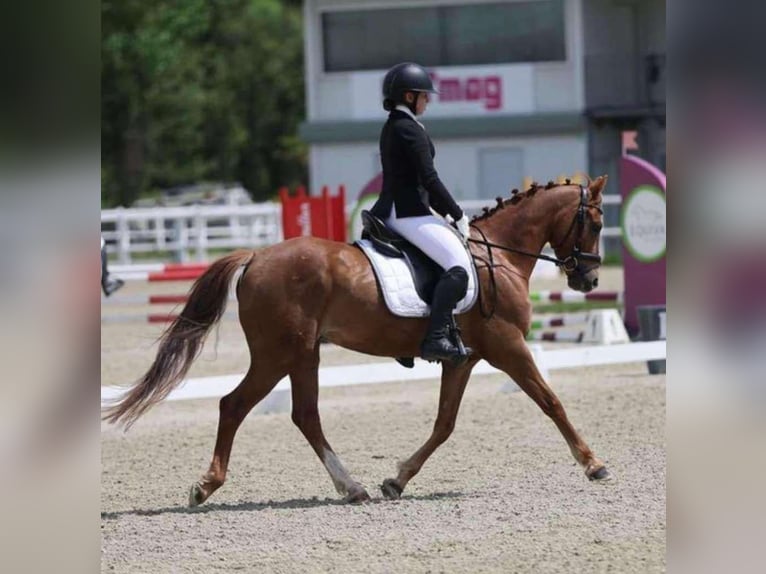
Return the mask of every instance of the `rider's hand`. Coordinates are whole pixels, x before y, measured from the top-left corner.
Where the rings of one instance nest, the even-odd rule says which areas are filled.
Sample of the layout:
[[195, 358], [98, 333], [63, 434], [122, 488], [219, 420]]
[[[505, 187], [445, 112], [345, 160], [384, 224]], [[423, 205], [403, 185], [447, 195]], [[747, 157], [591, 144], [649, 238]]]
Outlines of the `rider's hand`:
[[456, 221], [455, 224], [458, 231], [462, 237], [463, 243], [467, 245], [470, 234], [469, 221], [467, 216], [463, 214], [463, 217]]

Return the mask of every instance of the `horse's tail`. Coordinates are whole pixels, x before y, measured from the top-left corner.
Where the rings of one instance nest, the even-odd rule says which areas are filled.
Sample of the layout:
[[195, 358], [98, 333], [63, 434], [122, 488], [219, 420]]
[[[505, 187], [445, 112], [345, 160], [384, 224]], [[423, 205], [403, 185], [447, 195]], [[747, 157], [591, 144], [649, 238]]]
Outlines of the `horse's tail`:
[[181, 313], [162, 334], [157, 355], [153, 363], [143, 377], [114, 404], [104, 409], [102, 419], [112, 423], [122, 422], [126, 429], [151, 407], [165, 398], [183, 380], [191, 364], [200, 352], [205, 339], [213, 326], [219, 321], [225, 310], [231, 279], [239, 267], [249, 262], [253, 255], [252, 251], [239, 250], [217, 260], [193, 284], [189, 297]]

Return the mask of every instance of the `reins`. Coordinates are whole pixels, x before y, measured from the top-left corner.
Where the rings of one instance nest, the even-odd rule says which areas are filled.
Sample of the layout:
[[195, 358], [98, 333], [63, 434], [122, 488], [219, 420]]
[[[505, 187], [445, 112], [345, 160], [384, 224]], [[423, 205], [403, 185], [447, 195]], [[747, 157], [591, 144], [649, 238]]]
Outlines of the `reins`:
[[493, 262], [492, 248], [551, 262], [568, 272], [573, 272], [580, 268], [580, 261], [590, 261], [600, 265], [601, 257], [596, 253], [582, 252], [580, 246], [580, 239], [585, 221], [585, 207], [597, 209], [603, 216], [603, 211], [600, 206], [587, 203], [587, 188], [580, 186], [581, 190], [580, 202], [577, 211], [564, 239], [568, 238], [574, 228], [578, 227], [578, 234], [571, 254], [563, 259], [541, 253], [536, 253], [513, 247], [505, 246], [488, 241], [486, 235], [476, 224], [472, 222], [470, 226], [481, 234], [482, 239], [467, 238], [469, 242], [487, 247], [488, 260], [483, 257], [472, 253], [472, 257], [481, 261], [488, 270], [492, 294], [490, 311], [485, 312], [481, 290], [479, 288], [479, 296], [480, 312], [484, 318], [489, 319], [494, 315], [497, 301], [497, 290], [494, 273], [494, 267], [502, 266]]
[[[563, 260], [558, 258], [546, 255], [542, 253], [534, 253], [519, 249], [501, 245], [487, 241], [483, 233], [479, 228], [472, 224], [471, 227], [478, 230], [482, 234], [483, 238], [482, 240], [472, 238], [468, 238], [468, 241], [489, 247], [495, 248], [535, 258], [552, 262], [559, 266], [564, 266], [571, 257], [571, 256]], [[491, 255], [491, 250], [488, 251]]]

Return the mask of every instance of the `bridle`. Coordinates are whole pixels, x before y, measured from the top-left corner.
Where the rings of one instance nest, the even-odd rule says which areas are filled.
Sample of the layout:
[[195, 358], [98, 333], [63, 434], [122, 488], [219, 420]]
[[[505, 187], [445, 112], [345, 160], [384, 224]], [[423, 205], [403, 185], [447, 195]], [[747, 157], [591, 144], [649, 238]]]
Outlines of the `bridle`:
[[601, 207], [595, 204], [587, 203], [588, 197], [588, 189], [581, 185], [580, 201], [577, 212], [569, 229], [562, 242], [567, 240], [575, 225], [577, 228], [575, 242], [572, 253], [562, 261], [561, 266], [566, 272], [581, 271], [580, 266], [581, 261], [591, 262], [597, 265], [601, 265], [602, 259], [599, 254], [590, 252], [583, 252], [580, 246], [585, 224], [585, 216], [588, 208], [594, 208], [603, 216], [603, 211]]
[[579, 264], [585, 260], [600, 265], [602, 261], [600, 254], [589, 252], [583, 252], [580, 246], [582, 234], [585, 223], [585, 216], [587, 208], [593, 208], [603, 215], [603, 211], [600, 206], [587, 202], [588, 191], [586, 187], [580, 186], [581, 191], [578, 209], [568, 230], [561, 243], [567, 240], [576, 226], [577, 233], [572, 253], [563, 259], [539, 253], [535, 253], [512, 247], [505, 246], [489, 242], [483, 232], [475, 224], [470, 225], [482, 235], [482, 240], [469, 238], [468, 241], [486, 246], [491, 255], [491, 247], [551, 262], [562, 268], [568, 274], [581, 269]]
[[552, 262], [563, 269], [567, 275], [577, 272], [584, 273], [580, 266], [583, 261], [593, 262], [596, 266], [601, 264], [602, 260], [598, 253], [583, 252], [581, 248], [581, 238], [585, 223], [585, 216], [587, 208], [594, 208], [603, 216], [603, 211], [600, 206], [587, 202], [588, 189], [581, 185], [580, 201], [575, 215], [566, 235], [562, 238], [562, 243], [568, 238], [576, 226], [577, 234], [572, 252], [563, 259], [546, 255], [541, 253], [535, 253], [512, 247], [496, 244], [488, 241], [483, 231], [474, 224], [470, 225], [482, 236], [481, 240], [468, 238], [468, 241], [487, 247], [488, 260], [473, 253], [474, 259], [478, 259], [483, 262], [488, 271], [492, 290], [491, 306], [489, 311], [485, 311], [481, 291], [479, 297], [480, 311], [484, 318], [491, 318], [495, 311], [497, 296], [497, 289], [494, 276], [494, 268], [500, 265], [494, 263], [492, 248], [498, 249]]

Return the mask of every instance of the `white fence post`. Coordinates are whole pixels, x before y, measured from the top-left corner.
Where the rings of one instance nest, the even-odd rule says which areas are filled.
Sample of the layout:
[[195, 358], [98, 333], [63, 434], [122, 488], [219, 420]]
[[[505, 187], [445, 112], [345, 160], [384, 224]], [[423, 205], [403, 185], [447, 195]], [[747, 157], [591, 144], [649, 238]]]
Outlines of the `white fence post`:
[[130, 231], [124, 208], [121, 207], [117, 209], [116, 229], [119, 235], [117, 244], [118, 250], [118, 261], [122, 264], [127, 264], [131, 263]]
[[162, 216], [158, 214], [154, 219], [155, 231], [155, 243], [157, 251], [164, 251], [166, 248], [166, 238], [164, 220]]
[[188, 238], [188, 232], [187, 221], [185, 217], [179, 217], [174, 220], [174, 226], [176, 237], [176, 262], [183, 263], [188, 261], [188, 257], [187, 250], [189, 241]]
[[196, 255], [197, 261], [206, 261], [207, 257], [207, 247], [208, 243], [207, 230], [207, 221], [202, 211], [199, 206], [195, 206], [194, 227], [196, 236], [195, 240], [196, 248]]

